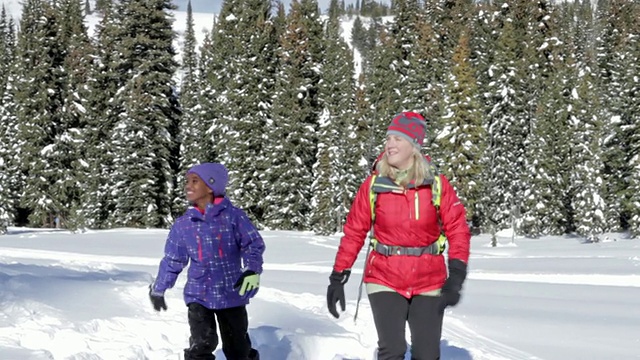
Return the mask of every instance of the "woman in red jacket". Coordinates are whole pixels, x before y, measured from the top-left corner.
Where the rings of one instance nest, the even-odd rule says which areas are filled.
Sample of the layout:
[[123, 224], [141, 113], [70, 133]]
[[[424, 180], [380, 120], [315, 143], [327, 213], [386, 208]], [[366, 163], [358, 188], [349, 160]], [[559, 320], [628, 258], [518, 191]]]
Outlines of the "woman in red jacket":
[[[435, 174], [427, 159], [420, 152], [427, 128], [424, 119], [419, 113], [403, 112], [394, 117], [388, 129], [384, 152], [376, 167], [376, 177], [369, 176], [360, 187], [348, 215], [327, 292], [328, 309], [337, 319], [336, 303], [339, 301], [344, 312], [344, 285], [350, 276], [350, 270], [372, 227], [372, 249], [365, 263], [364, 280], [378, 335], [378, 360], [402, 360], [406, 351], [405, 326], [408, 321], [411, 334], [411, 358], [415, 360], [437, 360], [440, 355], [440, 342], [444, 309], [459, 303], [462, 284], [466, 277], [470, 242], [470, 233], [466, 220], [465, 210], [453, 188], [444, 176]], [[432, 203], [432, 186], [435, 182], [435, 176], [439, 176], [441, 193], [439, 210]], [[448, 274], [438, 240], [442, 230], [448, 240]], [[374, 189], [377, 194], [374, 213], [371, 210], [371, 193]]]

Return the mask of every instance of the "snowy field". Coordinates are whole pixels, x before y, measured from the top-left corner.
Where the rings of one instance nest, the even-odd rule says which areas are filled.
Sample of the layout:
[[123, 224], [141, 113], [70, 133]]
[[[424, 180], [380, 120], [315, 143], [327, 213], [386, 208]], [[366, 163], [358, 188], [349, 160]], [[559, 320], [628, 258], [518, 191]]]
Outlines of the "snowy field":
[[[157, 270], [167, 231], [123, 229], [72, 234], [65, 231], [37, 231], [32, 229], [10, 228], [10, 233], [0, 237], [0, 360], [70, 359], [179, 359], [188, 341], [186, 310], [181, 294], [186, 274], [181, 275], [175, 288], [167, 292], [168, 312], [154, 312], [147, 296], [148, 286]], [[640, 241], [623, 239], [597, 244], [583, 244], [576, 238], [517, 239], [514, 246], [507, 237], [500, 239], [502, 246], [491, 249], [487, 235], [472, 239], [471, 271], [460, 306], [446, 311], [441, 347], [443, 359], [539, 359], [556, 360], [579, 359], [640, 359]], [[368, 302], [365, 295], [357, 323], [353, 318], [364, 253], [360, 257], [347, 288], [347, 310], [337, 321], [328, 314], [325, 303], [325, 292], [339, 237], [319, 237], [309, 233], [265, 231], [263, 235], [267, 246], [261, 290], [249, 306], [250, 334], [264, 360], [301, 360], [374, 359], [376, 337]], [[219, 348], [214, 354], [225, 359]]]

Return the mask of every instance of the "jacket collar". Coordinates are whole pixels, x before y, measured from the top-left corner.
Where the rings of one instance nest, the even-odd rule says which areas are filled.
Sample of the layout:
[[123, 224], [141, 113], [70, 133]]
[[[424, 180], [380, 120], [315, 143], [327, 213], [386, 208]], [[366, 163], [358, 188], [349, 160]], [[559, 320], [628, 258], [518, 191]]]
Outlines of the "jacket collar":
[[[383, 176], [376, 176], [376, 177], [372, 186], [372, 191], [377, 193], [394, 192], [403, 192], [404, 188], [394, 182], [391, 178]], [[413, 182], [409, 183], [406, 187], [406, 189], [410, 189], [417, 188], [425, 186], [431, 186], [434, 182], [434, 178], [425, 178], [421, 184], [417, 185]]]
[[190, 206], [186, 213], [192, 220], [197, 220], [204, 221], [209, 220], [217, 216], [228, 207], [232, 204], [227, 197], [224, 197], [220, 203], [216, 204], [210, 203], [207, 205], [203, 215], [196, 207]]

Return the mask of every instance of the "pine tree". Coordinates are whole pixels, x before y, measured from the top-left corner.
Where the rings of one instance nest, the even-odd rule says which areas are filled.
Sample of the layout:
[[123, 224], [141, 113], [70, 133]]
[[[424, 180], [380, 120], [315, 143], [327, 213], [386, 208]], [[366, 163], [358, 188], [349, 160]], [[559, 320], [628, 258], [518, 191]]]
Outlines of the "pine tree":
[[180, 109], [178, 105], [172, 78], [177, 66], [174, 59], [172, 20], [168, 11], [175, 8], [169, 0], [133, 0], [124, 4], [121, 30], [126, 34], [122, 43], [122, 57], [119, 67], [122, 72], [131, 74], [131, 78], [126, 80], [124, 87], [116, 94], [115, 101], [123, 105], [123, 111], [112, 133], [114, 158], [115, 180], [116, 185], [112, 194], [116, 201], [115, 210], [111, 215], [112, 223], [119, 226], [136, 227], [165, 227], [172, 221], [171, 214], [172, 197], [175, 186], [175, 175], [178, 171], [178, 150], [176, 146], [176, 138]]
[[390, 34], [393, 39], [393, 44], [395, 57], [391, 59], [392, 75], [397, 78], [397, 88], [386, 90], [398, 92], [400, 102], [395, 104], [397, 112], [404, 110], [415, 110], [423, 112], [426, 107], [425, 98], [429, 76], [425, 68], [419, 65], [422, 59], [415, 54], [418, 43], [419, 31], [417, 25], [425, 21], [418, 0], [398, 0], [393, 2], [395, 18], [390, 30]]
[[331, 0], [329, 4], [329, 7], [327, 13], [329, 19], [336, 19], [341, 15], [340, 12], [341, 10], [339, 2], [336, 0]]
[[524, 186], [521, 182], [524, 163], [524, 144], [526, 133], [526, 124], [522, 115], [523, 111], [523, 102], [526, 95], [519, 91], [518, 85], [525, 77], [519, 63], [520, 59], [517, 52], [517, 38], [511, 21], [505, 21], [498, 41], [495, 56], [495, 65], [489, 70], [492, 76], [491, 93], [493, 106], [487, 118], [486, 126], [489, 136], [487, 175], [486, 179], [489, 184], [483, 200], [482, 208], [487, 212], [480, 215], [487, 220], [491, 228], [495, 226], [499, 229], [511, 226], [511, 217], [512, 209], [520, 202]]
[[56, 148], [56, 138], [65, 132], [61, 120], [61, 111], [63, 104], [63, 78], [64, 54], [65, 50], [59, 40], [59, 19], [54, 8], [47, 2], [40, 0], [28, 0], [24, 5], [17, 45], [17, 67], [16, 80], [14, 85], [16, 112], [19, 129], [18, 139], [25, 145], [21, 150], [21, 170], [26, 180], [21, 199], [21, 205], [30, 211], [29, 222], [34, 226], [43, 226], [51, 223], [54, 216], [69, 209], [64, 209], [65, 204], [63, 200], [64, 194], [55, 194], [49, 190], [61, 180], [59, 172], [62, 165], [56, 160], [62, 149]]
[[357, 16], [353, 22], [352, 32], [351, 33], [351, 40], [353, 47], [362, 53], [366, 52], [367, 42], [367, 35], [366, 30], [360, 17], [361, 16]]
[[[319, 126], [317, 162], [314, 166], [314, 182], [312, 186], [312, 202], [311, 225], [315, 232], [321, 234], [330, 234], [341, 230], [352, 199], [362, 178], [362, 171], [357, 171], [364, 154], [362, 133], [358, 132], [354, 111], [355, 102], [354, 69], [351, 52], [340, 36], [340, 24], [338, 16], [335, 12], [329, 19], [326, 26], [326, 48], [323, 66], [323, 77], [320, 87], [319, 98], [324, 107]], [[337, 0], [332, 0], [332, 7], [337, 5]]]
[[17, 122], [14, 114], [13, 99], [11, 85], [13, 81], [15, 44], [14, 36], [15, 36], [13, 23], [7, 16], [4, 5], [0, 13], [0, 234], [5, 230], [7, 225], [14, 224], [16, 217], [16, 207], [19, 199], [17, 195], [19, 187], [20, 175], [18, 167], [19, 161], [18, 157], [20, 145], [16, 143]]
[[230, 179], [228, 186], [228, 195], [239, 206], [246, 210], [249, 216], [260, 224], [264, 212], [261, 203], [264, 192], [264, 168], [266, 164], [263, 153], [265, 125], [270, 121], [270, 112], [275, 69], [275, 31], [271, 16], [270, 0], [254, 0], [246, 1], [228, 0], [223, 3], [223, 7], [212, 38], [214, 51], [210, 55], [211, 60], [207, 68], [209, 91], [215, 100], [211, 105], [214, 151], [216, 158], [228, 167]]
[[527, 148], [527, 159], [526, 172], [530, 185], [525, 187], [522, 204], [526, 212], [520, 229], [523, 234], [529, 237], [538, 237], [544, 234], [551, 234], [558, 235], [566, 232], [569, 220], [565, 205], [565, 197], [569, 190], [567, 165], [569, 164], [569, 143], [567, 139], [572, 137], [569, 121], [572, 114], [569, 108], [570, 100], [567, 85], [568, 69], [559, 59], [555, 80], [551, 81], [540, 100], [540, 110], [536, 113], [537, 120], [532, 123]]
[[359, 72], [368, 72], [372, 62], [372, 52], [377, 45], [377, 41], [379, 37], [379, 33], [382, 26], [379, 18], [373, 18], [369, 19], [367, 28], [361, 18], [359, 16], [354, 20], [351, 35], [351, 43], [354, 49], [354, 54], [357, 50], [360, 56], [360, 63], [355, 65], [362, 70]]
[[382, 149], [382, 145], [386, 136], [386, 130], [390, 122], [394, 115], [401, 111], [401, 100], [400, 95], [396, 91], [400, 86], [400, 78], [393, 69], [394, 65], [400, 57], [399, 53], [392, 35], [385, 29], [381, 29], [379, 43], [373, 52], [371, 66], [366, 69], [365, 79], [366, 97], [370, 105], [368, 111], [368, 126], [370, 130], [370, 136], [367, 145], [368, 150], [367, 159], [375, 159]]
[[[457, 1], [451, 0], [447, 0], [439, 2], [427, 2], [433, 5], [426, 7], [432, 9], [429, 13], [434, 24], [438, 24], [440, 45], [443, 53], [453, 55], [458, 44], [458, 40], [463, 34], [469, 26], [470, 21], [473, 17], [472, 12], [475, 5], [474, 1], [468, 0]], [[451, 59], [451, 56], [447, 56], [447, 59]]]
[[593, 242], [597, 242], [606, 228], [605, 214], [606, 206], [603, 195], [605, 187], [603, 172], [604, 168], [602, 147], [603, 131], [603, 124], [600, 108], [600, 101], [591, 68], [596, 60], [589, 60], [585, 63], [576, 63], [575, 70], [577, 77], [576, 88], [571, 91], [574, 110], [574, 115], [571, 120], [574, 128], [574, 135], [572, 152], [576, 166], [572, 171], [572, 183], [573, 189], [572, 206], [575, 210], [574, 219], [577, 233]]
[[280, 39], [279, 70], [275, 87], [273, 107], [273, 122], [267, 126], [268, 138], [275, 139], [264, 148], [267, 155], [266, 179], [269, 186], [264, 199], [265, 217], [265, 225], [272, 228], [301, 230], [308, 228], [308, 216], [311, 209], [311, 188], [313, 181], [313, 167], [316, 161], [318, 137], [319, 116], [322, 110], [322, 105], [318, 100], [319, 86], [322, 74], [323, 31], [319, 18], [317, 0], [303, 0], [299, 2], [294, 0], [288, 15], [287, 29]]
[[[571, 164], [570, 147], [567, 138], [573, 138], [569, 122], [572, 115], [570, 94], [572, 86], [571, 58], [559, 39], [551, 34], [557, 29], [556, 23], [563, 18], [561, 11], [556, 15], [545, 2], [539, 2], [537, 9], [545, 15], [538, 19], [535, 9], [521, 10], [530, 4], [522, 4], [513, 12], [517, 20], [513, 22], [524, 29], [523, 36], [531, 39], [523, 49], [523, 63], [521, 67], [527, 75], [520, 88], [523, 93], [531, 94], [524, 107], [528, 116], [525, 120], [530, 131], [526, 142], [526, 171], [524, 177], [524, 193], [520, 208], [523, 218], [520, 231], [530, 237], [537, 237], [543, 234], [562, 234], [574, 231], [571, 206], [572, 191], [569, 169], [576, 168]], [[536, 110], [530, 110], [535, 103]]]
[[96, 0], [95, 3], [95, 10], [98, 11], [105, 13], [106, 12], [111, 8], [113, 0]]
[[621, 114], [623, 123], [628, 124], [623, 128], [629, 140], [629, 150], [627, 166], [630, 170], [631, 176], [628, 181], [627, 194], [628, 199], [625, 204], [625, 208], [629, 222], [629, 231], [635, 237], [640, 237], [640, 157], [640, 130], [638, 126], [640, 122], [640, 81], [639, 77], [640, 71], [640, 3], [636, 1], [626, 3], [623, 10], [625, 14], [625, 27], [623, 32], [624, 40], [623, 44], [625, 54], [623, 66], [622, 86], [623, 90]]
[[485, 142], [487, 138], [486, 130], [482, 127], [482, 114], [479, 104], [479, 96], [473, 69], [470, 62], [469, 36], [462, 32], [452, 60], [453, 68], [446, 88], [446, 114], [442, 117], [443, 129], [437, 136], [437, 147], [442, 165], [439, 170], [447, 175], [457, 191], [459, 198], [465, 205], [468, 220], [474, 219], [475, 225], [479, 226], [479, 217], [476, 208], [480, 206], [482, 195], [485, 191], [483, 158], [482, 157], [487, 146]]
[[88, 163], [82, 157], [83, 149], [80, 145], [83, 141], [83, 133], [86, 127], [87, 102], [88, 92], [86, 85], [92, 65], [92, 56], [94, 56], [84, 23], [84, 17], [80, 0], [62, 0], [57, 3], [60, 19], [59, 39], [62, 46], [66, 51], [63, 65], [65, 74], [64, 87], [62, 91], [61, 128], [60, 132], [53, 144], [58, 151], [54, 161], [59, 164], [58, 173], [59, 179], [49, 190], [59, 197], [60, 209], [59, 215], [64, 219], [67, 228], [75, 229], [85, 224], [84, 214], [81, 210], [82, 205], [81, 194], [88, 191], [82, 175]]
[[483, 95], [480, 102], [483, 118], [487, 117], [493, 107], [492, 97], [485, 95], [491, 93], [491, 69], [494, 63], [494, 58], [495, 52], [492, 50], [495, 48], [499, 33], [498, 31], [496, 4], [492, 2], [482, 2], [478, 5], [476, 17], [475, 15], [472, 35], [470, 38], [470, 46], [471, 50], [470, 59], [476, 72], [474, 73], [478, 83], [478, 92]]
[[[558, 115], [563, 112], [562, 102], [564, 86], [556, 69], [561, 62], [555, 54], [559, 54], [556, 48], [560, 43], [554, 34], [556, 17], [552, 4], [547, 1], [537, 1], [519, 0], [510, 2], [508, 7], [503, 7], [503, 18], [513, 24], [514, 34], [517, 40], [516, 53], [519, 57], [518, 70], [518, 80], [515, 89], [520, 100], [517, 116], [524, 129], [525, 143], [524, 167], [530, 169], [523, 172], [520, 179], [520, 193], [515, 201], [517, 207], [515, 217], [521, 216], [521, 228], [528, 236], [539, 236], [539, 230], [554, 233], [562, 232], [560, 228], [567, 229], [571, 227], [567, 209], [563, 208], [568, 188], [567, 174], [562, 172], [563, 165], [571, 168], [566, 155], [566, 141], [560, 149], [553, 139], [558, 133], [548, 133], [554, 128], [551, 124], [556, 122], [559, 116], [561, 120], [557, 127], [560, 131], [568, 129], [566, 114]], [[571, 137], [569, 133], [561, 135]], [[549, 230], [542, 230], [545, 225]], [[537, 176], [529, 176], [533, 172]]]
[[229, 125], [224, 122], [225, 116], [230, 117], [233, 110], [229, 99], [228, 84], [235, 81], [234, 77], [238, 71], [234, 53], [239, 49], [242, 41], [238, 36], [241, 30], [239, 26], [243, 3], [238, 0], [224, 0], [220, 12], [213, 27], [209, 41], [204, 43], [201, 51], [202, 63], [202, 75], [203, 83], [199, 102], [202, 106], [201, 115], [207, 129], [206, 143], [201, 145], [209, 150], [206, 158], [212, 161], [221, 162], [231, 169], [226, 160], [227, 145], [225, 139], [225, 134]]
[[202, 140], [206, 132], [206, 125], [199, 116], [200, 106], [198, 99], [202, 84], [198, 67], [198, 57], [196, 51], [196, 42], [192, 6], [189, 0], [187, 6], [187, 23], [182, 56], [181, 72], [182, 76], [180, 91], [180, 102], [182, 109], [182, 115], [180, 121], [178, 141], [180, 145], [180, 171], [176, 181], [178, 185], [175, 189], [172, 213], [176, 216], [183, 211], [186, 205], [182, 195], [182, 176], [192, 166], [198, 163], [205, 162], [207, 149], [203, 147]]
[[273, 20], [275, 31], [275, 35], [274, 35], [276, 39], [280, 39], [286, 31], [287, 21], [286, 9], [283, 3], [279, 1], [277, 4], [277, 6]]
[[79, 176], [83, 176], [86, 189], [81, 198], [83, 207], [78, 215], [78, 219], [84, 219], [84, 224], [79, 224], [80, 227], [98, 228], [109, 228], [115, 225], [110, 217], [114, 211], [116, 200], [112, 195], [115, 189], [114, 166], [115, 155], [111, 139], [111, 135], [123, 111], [123, 104], [115, 101], [116, 94], [124, 85], [129, 74], [122, 71], [119, 67], [122, 60], [120, 47], [126, 37], [122, 24], [124, 12], [124, 4], [113, 4], [107, 0], [108, 7], [100, 9], [104, 14], [101, 21], [96, 27], [96, 46], [97, 58], [92, 67], [87, 86], [90, 95], [87, 99], [89, 111], [86, 118], [87, 123], [83, 136], [83, 152], [87, 165]]
[[[430, 22], [423, 21], [418, 24], [418, 30], [417, 40], [411, 61], [413, 68], [409, 77], [409, 86], [414, 94], [414, 100], [418, 107], [425, 115], [429, 123], [425, 144], [430, 144], [445, 125], [441, 118], [445, 111], [444, 92], [448, 80], [445, 74], [449, 73], [451, 66], [445, 65], [450, 62], [445, 60], [436, 31]], [[440, 161], [442, 157], [438, 148], [431, 147], [430, 152], [436, 161]]]
[[633, 199], [637, 186], [630, 186], [630, 180], [636, 178], [636, 156], [639, 138], [638, 133], [638, 96], [636, 75], [638, 70], [637, 31], [637, 3], [624, 0], [612, 0], [598, 4], [598, 20], [601, 28], [597, 41], [598, 46], [597, 51], [600, 72], [599, 77], [604, 105], [608, 111], [604, 120], [607, 131], [604, 135], [606, 140], [603, 145], [604, 151], [604, 180], [607, 185], [605, 195], [607, 227], [609, 231], [619, 231], [630, 227], [629, 221], [636, 216], [637, 206]]
[[181, 171], [185, 171], [192, 166], [203, 161], [197, 152], [199, 148], [197, 136], [203, 133], [195, 131], [198, 127], [197, 108], [198, 104], [196, 96], [199, 92], [198, 73], [198, 55], [196, 51], [196, 43], [193, 14], [191, 0], [187, 4], [187, 21], [182, 52], [182, 60], [180, 71], [182, 77], [180, 89], [180, 98], [183, 111], [180, 128], [181, 160]]
[[[198, 112], [194, 116], [199, 119], [198, 128], [193, 130], [194, 133], [199, 130], [204, 131], [198, 142], [197, 146], [191, 142], [193, 139], [184, 138], [183, 145], [188, 150], [194, 151], [193, 159], [198, 159], [202, 162], [208, 162], [219, 161], [218, 148], [213, 140], [221, 138], [220, 133], [218, 117], [220, 112], [218, 108], [219, 104], [217, 90], [214, 85], [220, 86], [215, 80], [217, 68], [215, 64], [217, 57], [217, 49], [212, 39], [213, 35], [217, 30], [218, 24], [215, 22], [211, 33], [206, 34], [199, 51], [198, 74], [199, 72], [199, 91], [197, 95], [197, 108]], [[188, 119], [189, 114], [185, 114]]]

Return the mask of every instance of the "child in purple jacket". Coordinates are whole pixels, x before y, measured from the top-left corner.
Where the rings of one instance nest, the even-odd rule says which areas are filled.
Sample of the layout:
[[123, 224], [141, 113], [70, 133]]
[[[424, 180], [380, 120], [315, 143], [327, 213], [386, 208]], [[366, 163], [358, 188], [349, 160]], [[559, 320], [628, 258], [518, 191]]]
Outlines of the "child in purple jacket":
[[228, 173], [223, 165], [216, 163], [203, 163], [193, 167], [187, 172], [185, 190], [188, 201], [193, 205], [172, 226], [165, 244], [164, 257], [161, 261], [155, 282], [150, 287], [150, 298], [155, 310], [167, 309], [163, 292], [173, 287], [180, 272], [189, 264], [187, 281], [184, 290], [184, 300], [188, 307], [188, 321], [190, 328], [190, 347], [185, 350], [185, 360], [203, 359], [214, 360], [213, 352], [219, 343], [216, 328], [216, 318], [219, 326], [223, 352], [228, 360], [258, 360], [260, 354], [252, 348], [248, 333], [248, 319], [246, 306], [258, 290], [265, 246], [262, 237], [244, 212], [233, 205], [225, 195]]

